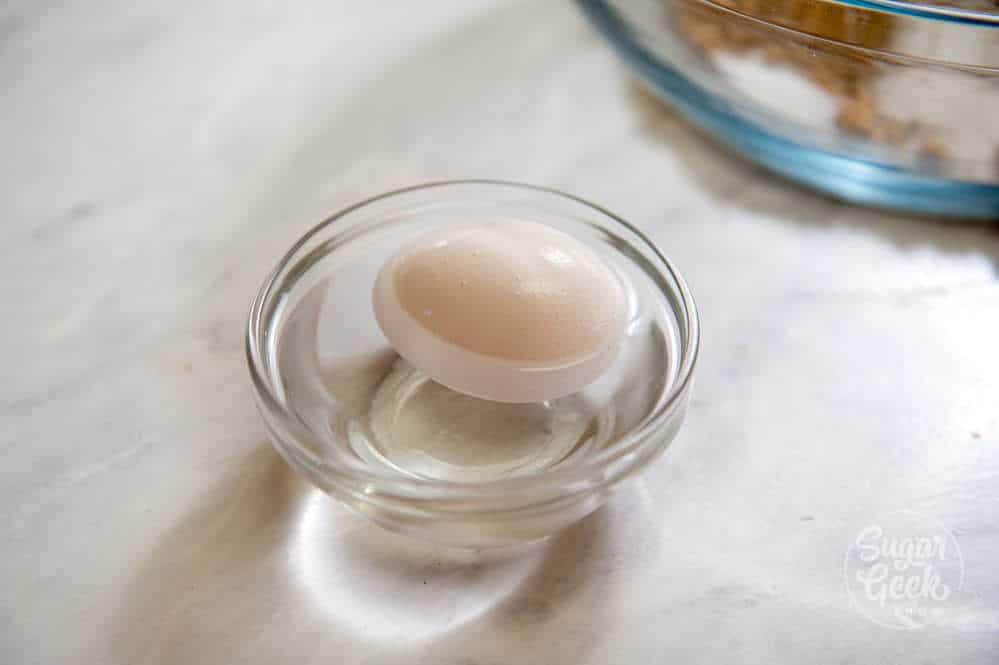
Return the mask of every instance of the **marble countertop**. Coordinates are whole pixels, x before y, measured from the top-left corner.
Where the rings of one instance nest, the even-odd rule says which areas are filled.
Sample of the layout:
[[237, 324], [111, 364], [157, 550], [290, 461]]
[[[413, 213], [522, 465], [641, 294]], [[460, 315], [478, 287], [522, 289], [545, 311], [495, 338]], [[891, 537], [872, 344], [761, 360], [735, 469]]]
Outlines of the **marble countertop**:
[[[0, 468], [0, 662], [13, 664], [410, 663], [457, 665], [512, 663], [995, 663], [999, 653], [999, 238], [996, 227], [901, 217], [847, 206], [786, 184], [727, 154], [640, 90], [568, 3], [427, 1], [407, 12], [396, 3], [187, 1], [159, 3], [17, 1], [0, 9], [2, 196], [0, 299], [9, 315], [2, 335], [3, 464]], [[695, 396], [686, 425], [667, 456], [582, 524], [517, 557], [447, 552], [381, 532], [309, 488], [271, 451], [253, 406], [242, 348], [244, 311], [272, 264], [303, 231], [337, 208], [398, 185], [455, 177], [498, 177], [535, 182], [581, 194], [624, 215], [651, 235], [684, 271], [700, 305], [704, 335]], [[947, 550], [936, 569], [949, 592], [907, 631], [871, 619], [874, 596], [860, 597], [850, 563], [868, 526], [946, 538]]]

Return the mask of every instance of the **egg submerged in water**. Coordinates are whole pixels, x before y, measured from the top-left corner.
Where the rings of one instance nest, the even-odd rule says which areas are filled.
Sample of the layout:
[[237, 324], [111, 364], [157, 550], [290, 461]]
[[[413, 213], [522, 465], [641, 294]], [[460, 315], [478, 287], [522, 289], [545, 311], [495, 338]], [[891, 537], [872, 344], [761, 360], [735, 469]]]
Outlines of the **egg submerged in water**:
[[628, 306], [624, 287], [618, 276], [593, 249], [570, 235], [542, 223], [520, 221], [504, 221], [437, 231], [420, 237], [397, 252], [381, 267], [373, 291], [374, 314], [381, 330], [399, 355], [437, 382], [459, 392], [488, 400], [519, 403], [551, 400], [576, 392], [598, 378], [612, 364], [625, 333]]

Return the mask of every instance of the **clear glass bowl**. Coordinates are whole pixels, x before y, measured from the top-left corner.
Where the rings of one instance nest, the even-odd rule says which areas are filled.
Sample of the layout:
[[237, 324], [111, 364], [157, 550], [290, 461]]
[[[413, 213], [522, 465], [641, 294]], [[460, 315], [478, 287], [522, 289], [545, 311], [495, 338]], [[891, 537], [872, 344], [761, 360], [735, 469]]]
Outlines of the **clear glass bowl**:
[[[605, 501], [614, 486], [652, 462], [672, 441], [685, 415], [698, 346], [698, 319], [691, 295], [681, 276], [655, 245], [625, 221], [581, 199], [542, 188], [500, 182], [462, 181], [413, 187], [373, 198], [336, 214], [306, 234], [277, 265], [252, 305], [248, 321], [247, 352], [257, 403], [275, 447], [289, 463], [315, 485], [387, 528], [450, 545], [474, 547], [504, 546], [543, 538], [590, 513]], [[377, 271], [389, 256], [414, 236], [450, 226], [508, 218], [545, 223], [570, 233], [598, 251], [618, 274], [628, 293], [630, 317], [626, 337], [612, 366], [594, 383], [567, 398], [532, 404], [501, 404], [462, 395], [437, 384], [396, 356], [381, 333], [372, 312], [371, 293]]]
[[881, 0], [577, 0], [587, 16], [651, 90], [674, 105], [685, 116], [745, 156], [785, 176], [851, 201], [924, 213], [983, 218], [999, 217], [999, 6], [992, 0], [952, 0], [953, 6]]

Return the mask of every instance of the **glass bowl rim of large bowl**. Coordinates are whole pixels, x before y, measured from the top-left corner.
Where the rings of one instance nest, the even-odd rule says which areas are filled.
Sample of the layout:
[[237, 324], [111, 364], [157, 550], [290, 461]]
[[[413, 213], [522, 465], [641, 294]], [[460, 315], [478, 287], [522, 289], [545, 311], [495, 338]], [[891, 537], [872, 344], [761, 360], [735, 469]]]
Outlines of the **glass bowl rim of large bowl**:
[[[797, 2], [808, 2], [818, 6], [828, 5], [861, 10], [872, 10], [900, 16], [964, 24], [994, 27], [999, 28], [999, 5], [995, 9], [973, 8], [898, 0], [797, 0]], [[723, 1], [709, 0], [698, 0], [703, 3], [728, 12], [740, 13], [754, 19], [753, 14], [736, 11]], [[763, 22], [769, 22], [764, 19], [757, 19]], [[787, 26], [783, 26], [790, 30], [795, 30]]]
[[872, 9], [894, 14], [952, 22], [980, 25], [988, 25], [999, 27], [999, 6], [995, 12], [985, 9], [976, 9], [934, 4], [926, 4], [901, 0], [816, 0], [817, 4], [845, 5], [862, 9]]
[[[804, 21], [802, 15], [837, 8], [858, 20], [883, 15], [894, 17], [900, 31], [932, 26], [934, 30], [945, 30], [952, 38], [959, 30], [962, 36], [975, 34], [980, 29], [991, 35], [993, 30], [999, 29], [999, 4], [993, 9], [972, 8], [919, 3], [904, 0], [765, 0], [750, 8], [741, 6], [737, 0], [657, 0], [664, 5], [682, 4], [700, 6], [780, 35], [806, 39], [825, 46], [863, 55], [873, 61], [905, 61], [922, 67], [939, 67], [993, 75], [999, 71], [999, 60], [992, 49], [985, 50], [986, 55], [977, 54], [962, 47], [959, 52], [953, 52], [953, 40], [934, 40], [904, 45], [888, 45], [870, 43], [871, 34], [861, 31], [832, 33], [820, 23]], [[634, 33], [635, 42], [645, 49], [651, 45], [648, 36], [656, 32], [646, 26], [626, 26], [630, 21], [626, 17], [620, 27], [609, 14], [630, 3], [625, 0], [576, 0], [577, 4], [616, 48], [621, 48], [619, 32]]]
[[[699, 348], [700, 326], [695, 302], [681, 273], [647, 236], [621, 217], [582, 198], [550, 188], [502, 180], [468, 179], [433, 182], [406, 187], [374, 196], [343, 209], [313, 227], [287, 251], [264, 282], [250, 308], [246, 333], [246, 354], [257, 405], [274, 446], [291, 465], [322, 489], [346, 491], [361, 501], [372, 499], [371, 493], [403, 499], [443, 501], [463, 513], [490, 510], [489, 499], [546, 486], [559, 488], [557, 499], [586, 494], [616, 483], [656, 458], [673, 438], [656, 436], [677, 417], [682, 420]], [[314, 241], [349, 216], [381, 201], [418, 193], [447, 192], [476, 187], [499, 188], [574, 204], [642, 243], [642, 248], [656, 259], [655, 269], [674, 293], [656, 293], [671, 300], [671, 307], [681, 334], [680, 357], [675, 381], [659, 396], [653, 411], [606, 449], [568, 468], [553, 467], [539, 472], [481, 481], [441, 480], [392, 474], [357, 463], [331, 465], [310, 449], [308, 441], [316, 436], [289, 408], [277, 384], [277, 368], [267, 338], [280, 317], [278, 303], [289, 276], [296, 280], [303, 260], [316, 253], [314, 249], [300, 255]], [[623, 242], [633, 243], [601, 225], [601, 229]], [[336, 234], [322, 242], [325, 248], [336, 244]]]

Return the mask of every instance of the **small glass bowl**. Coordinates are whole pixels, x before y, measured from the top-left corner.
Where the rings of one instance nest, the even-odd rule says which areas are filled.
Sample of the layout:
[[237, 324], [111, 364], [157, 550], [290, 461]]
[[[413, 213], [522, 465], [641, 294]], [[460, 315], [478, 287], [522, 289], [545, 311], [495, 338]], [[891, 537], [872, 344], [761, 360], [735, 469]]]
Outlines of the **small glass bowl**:
[[[544, 188], [494, 181], [458, 181], [417, 186], [381, 195], [343, 210], [312, 229], [285, 255], [263, 285], [249, 312], [246, 352], [258, 406], [275, 447], [288, 463], [321, 489], [388, 529], [444, 544], [476, 548], [512, 545], [543, 538], [596, 510], [620, 482], [652, 462], [671, 443], [685, 415], [698, 348], [698, 318], [692, 297], [682, 277], [651, 241], [624, 220], [581, 199]], [[414, 237], [444, 227], [503, 219], [538, 221], [570, 233], [600, 252], [626, 285], [630, 310], [629, 330], [613, 365], [594, 383], [575, 394], [546, 403], [505, 405], [460, 395], [429, 380], [395, 354], [376, 325], [370, 296], [377, 270], [399, 247]]]

